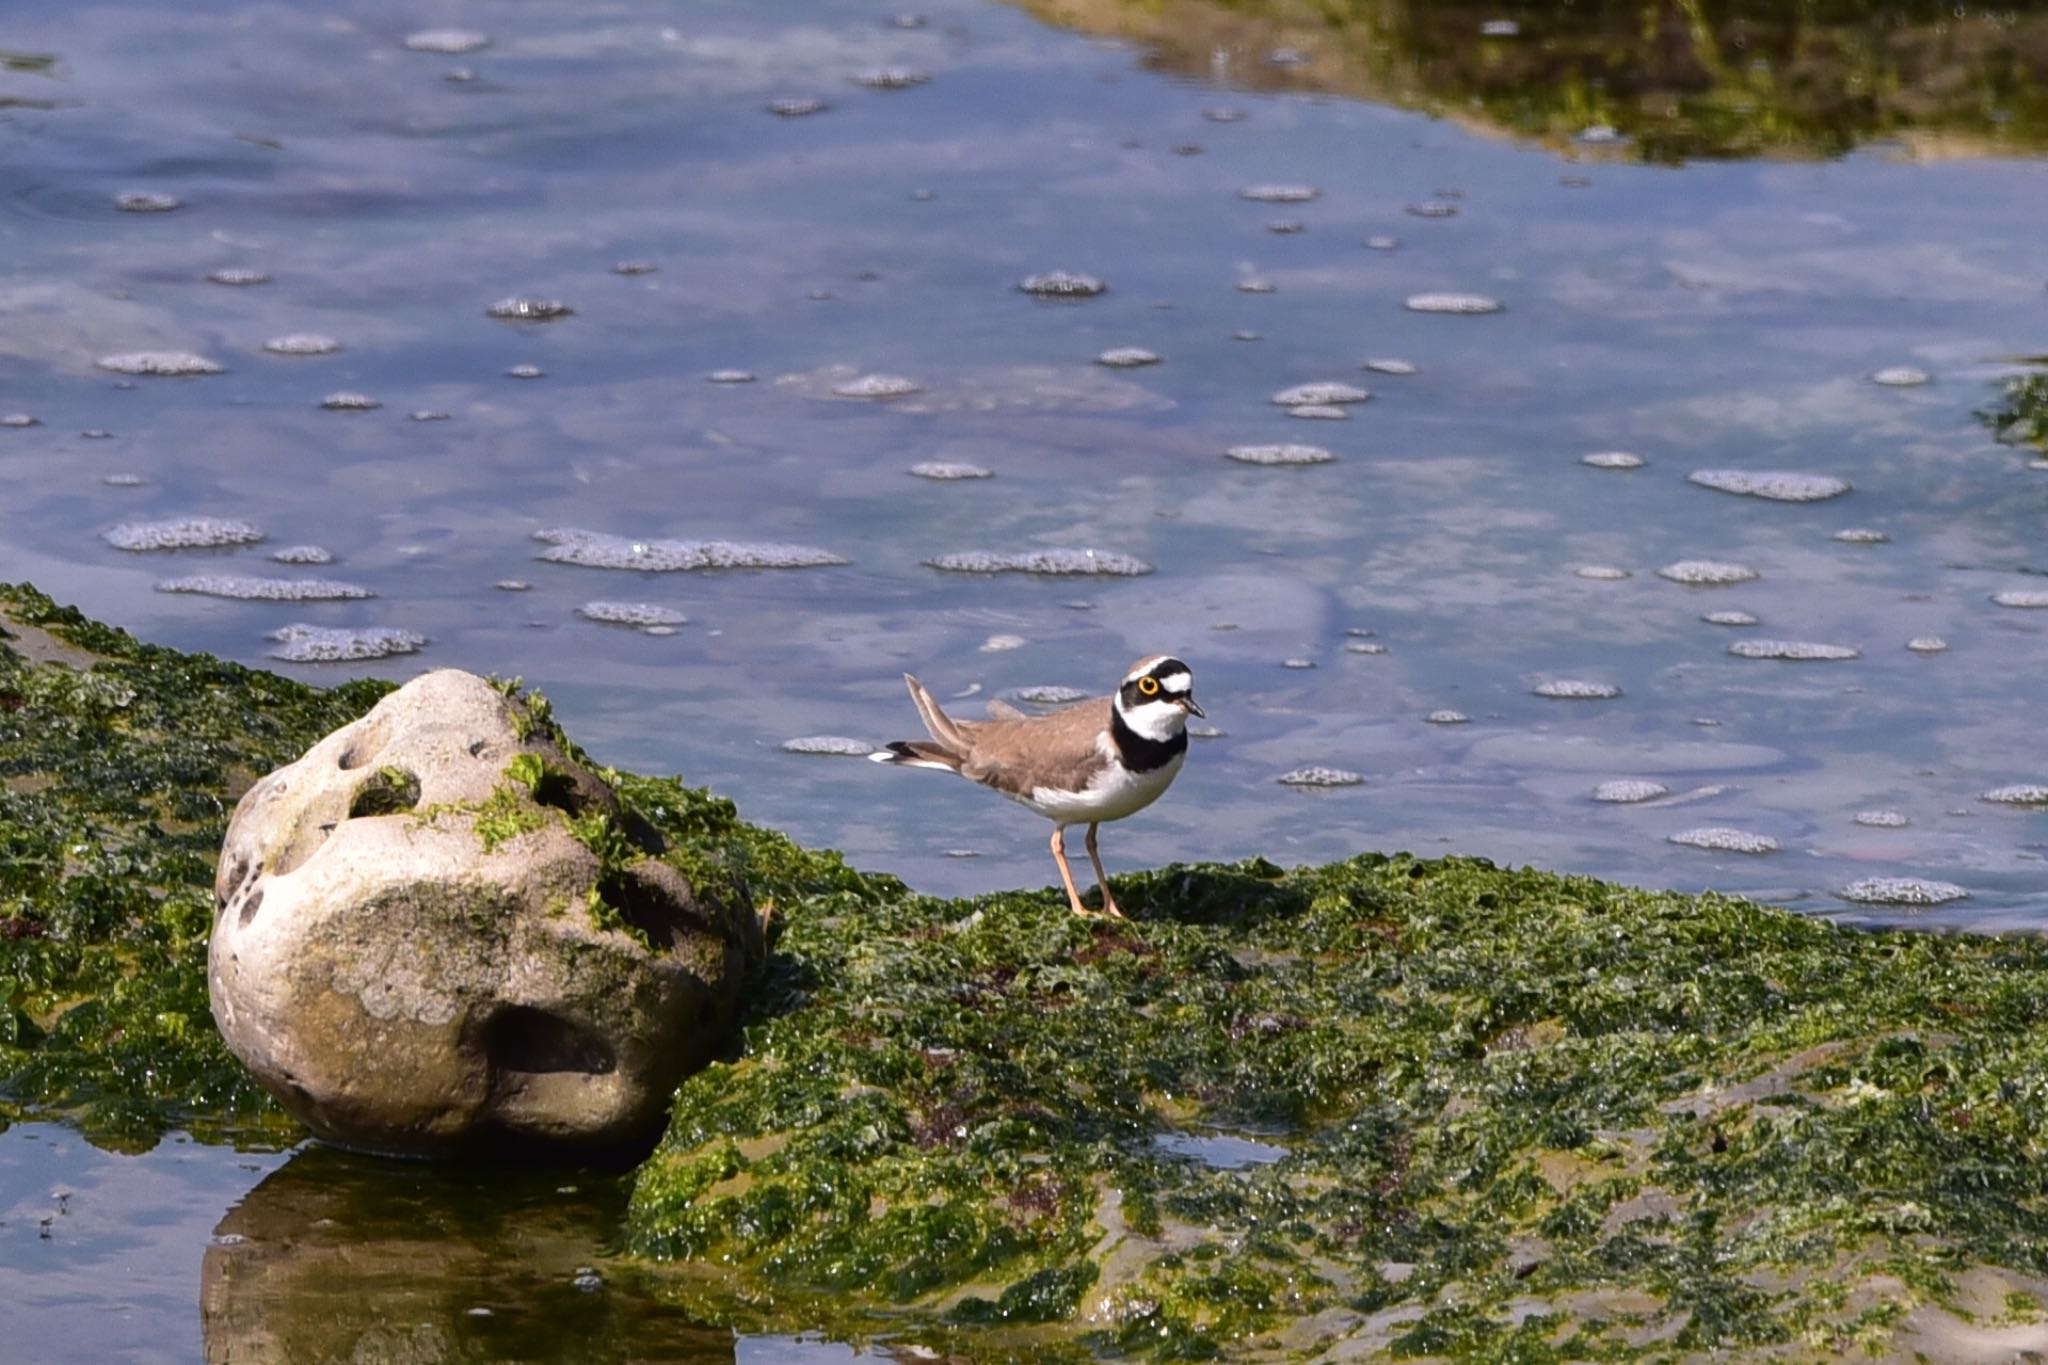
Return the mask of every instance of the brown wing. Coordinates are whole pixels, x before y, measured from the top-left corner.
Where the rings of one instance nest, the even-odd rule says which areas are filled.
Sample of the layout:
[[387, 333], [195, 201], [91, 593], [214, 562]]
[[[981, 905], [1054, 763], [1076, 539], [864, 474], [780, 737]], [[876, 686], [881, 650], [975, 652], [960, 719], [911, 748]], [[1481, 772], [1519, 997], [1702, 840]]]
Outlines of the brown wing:
[[965, 776], [1006, 793], [1028, 796], [1035, 788], [1047, 786], [1078, 790], [1106, 763], [1097, 741], [1110, 721], [1109, 698], [1093, 698], [1040, 716], [955, 722], [965, 740], [967, 751], [960, 770]]

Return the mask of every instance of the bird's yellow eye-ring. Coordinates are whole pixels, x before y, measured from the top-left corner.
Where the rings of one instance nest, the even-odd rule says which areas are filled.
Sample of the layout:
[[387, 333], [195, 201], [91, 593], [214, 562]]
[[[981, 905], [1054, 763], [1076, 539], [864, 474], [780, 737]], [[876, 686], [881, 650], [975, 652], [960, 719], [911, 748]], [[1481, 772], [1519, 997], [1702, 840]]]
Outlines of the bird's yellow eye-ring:
[[1156, 678], [1147, 676], [1140, 679], [1138, 685], [1140, 693], [1148, 697], [1156, 695], [1160, 689], [1160, 685]]

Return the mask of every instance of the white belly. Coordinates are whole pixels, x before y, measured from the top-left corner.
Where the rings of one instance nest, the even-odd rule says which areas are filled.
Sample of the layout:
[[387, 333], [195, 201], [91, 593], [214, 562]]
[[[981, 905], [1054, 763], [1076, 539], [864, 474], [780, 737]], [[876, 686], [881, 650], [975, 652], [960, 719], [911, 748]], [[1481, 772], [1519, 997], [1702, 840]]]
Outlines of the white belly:
[[1063, 824], [1092, 823], [1122, 819], [1152, 804], [1171, 785], [1185, 758], [1184, 752], [1156, 769], [1138, 774], [1110, 764], [1085, 791], [1070, 792], [1041, 787], [1019, 800], [1040, 815]]

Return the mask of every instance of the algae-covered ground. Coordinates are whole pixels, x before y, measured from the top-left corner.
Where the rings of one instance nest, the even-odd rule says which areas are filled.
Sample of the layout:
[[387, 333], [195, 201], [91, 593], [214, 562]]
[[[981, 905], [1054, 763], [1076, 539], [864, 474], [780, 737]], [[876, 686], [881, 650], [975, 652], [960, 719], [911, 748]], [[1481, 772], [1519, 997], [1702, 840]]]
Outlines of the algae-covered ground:
[[[701, 874], [741, 877], [778, 932], [729, 1056], [681, 1086], [668, 1133], [638, 1174], [621, 1246], [653, 1293], [745, 1330], [885, 1335], [967, 1358], [1411, 1358], [1502, 1360], [2007, 1356], [2048, 1344], [2048, 945], [2031, 939], [1859, 932], [1726, 898], [1675, 896], [1464, 860], [1368, 855], [1321, 868], [1183, 866], [1118, 881], [1128, 922], [1077, 918], [1053, 890], [941, 903], [741, 822], [731, 804], [668, 779], [617, 776], [621, 793]], [[236, 790], [381, 696], [375, 683], [321, 692], [256, 671], [136, 644], [20, 588], [0, 595], [0, 1115], [66, 1114], [102, 1141], [146, 1142], [169, 1124], [222, 1133], [293, 1135], [219, 1044], [206, 1013], [203, 970], [214, 852]]]

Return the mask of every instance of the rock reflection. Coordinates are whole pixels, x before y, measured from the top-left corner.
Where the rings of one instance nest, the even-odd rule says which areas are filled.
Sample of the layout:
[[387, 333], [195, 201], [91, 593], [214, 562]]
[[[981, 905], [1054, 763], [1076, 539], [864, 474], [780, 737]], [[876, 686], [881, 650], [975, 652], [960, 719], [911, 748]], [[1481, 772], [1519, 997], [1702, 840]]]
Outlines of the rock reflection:
[[736, 1357], [732, 1331], [703, 1325], [652, 1294], [639, 1271], [606, 1261], [606, 1244], [624, 1217], [625, 1195], [615, 1176], [601, 1172], [431, 1165], [373, 1159], [315, 1145], [266, 1178], [222, 1218], [204, 1255], [200, 1299], [204, 1354], [207, 1362], [368, 1360], [413, 1363], [507, 1359], [660, 1360], [692, 1365], [723, 1365]]

